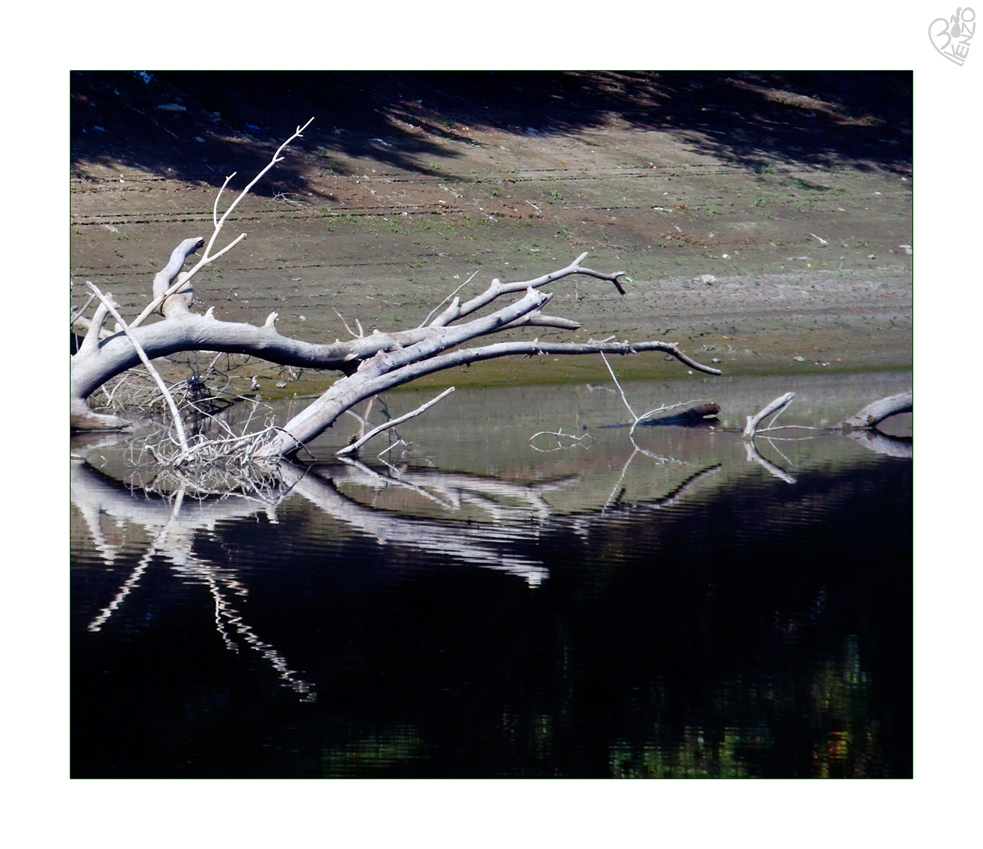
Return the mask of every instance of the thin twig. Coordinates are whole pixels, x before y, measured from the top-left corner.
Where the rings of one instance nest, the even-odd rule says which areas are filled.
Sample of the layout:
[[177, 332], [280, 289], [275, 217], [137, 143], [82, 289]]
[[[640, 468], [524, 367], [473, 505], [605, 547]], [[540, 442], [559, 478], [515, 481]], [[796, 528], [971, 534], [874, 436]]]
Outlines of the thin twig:
[[212, 236], [206, 246], [205, 253], [198, 265], [202, 265], [208, 256], [213, 245], [229, 215], [248, 194], [256, 183], [276, 164], [282, 160], [281, 153], [294, 139], [302, 137], [302, 133], [315, 118], [311, 117], [303, 126], [298, 126], [294, 134], [281, 144], [270, 161], [252, 180], [240, 193], [230, 205], [216, 225]]
[[[312, 117], [278, 148], [271, 160], [236, 197], [220, 218], [214, 224], [213, 232], [205, 247], [203, 255], [191, 269], [178, 275], [176, 281], [163, 293], [155, 298], [132, 323], [133, 327], [139, 326], [166, 298], [173, 294], [194, 277], [200, 269], [218, 259], [245, 238], [246, 234], [242, 233], [216, 254], [211, 254], [212, 248], [230, 214], [249, 193], [255, 184], [276, 164], [282, 160], [281, 153], [294, 139], [301, 137], [303, 131], [314, 119]], [[234, 175], [234, 173], [227, 178], [219, 191], [219, 195]], [[213, 222], [217, 214], [218, 196], [213, 207]]]
[[439, 395], [413, 411], [383, 424], [371, 430], [360, 439], [355, 442], [336, 452], [336, 456], [341, 456], [355, 451], [379, 433], [393, 428], [397, 425], [402, 423], [421, 414], [452, 392], [456, 390], [453, 386], [447, 389]]
[[[535, 450], [542, 453], [568, 449], [578, 447], [590, 448], [589, 444], [584, 445], [584, 440], [589, 439], [592, 444], [595, 441], [591, 434], [586, 432], [579, 436], [563, 433], [562, 428], [557, 431], [540, 431], [533, 435], [529, 438], [530, 446]], [[556, 440], [556, 447], [547, 449], [538, 447], [532, 444], [535, 439], [540, 436], [553, 436]], [[571, 440], [571, 444], [564, 445], [561, 441], [561, 438]]]

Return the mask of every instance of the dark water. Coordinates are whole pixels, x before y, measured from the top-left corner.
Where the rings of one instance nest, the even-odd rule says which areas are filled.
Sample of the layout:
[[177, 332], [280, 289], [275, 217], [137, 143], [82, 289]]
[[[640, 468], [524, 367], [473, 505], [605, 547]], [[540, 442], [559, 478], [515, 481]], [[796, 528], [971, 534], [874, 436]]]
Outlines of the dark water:
[[[398, 431], [409, 443], [376, 459], [388, 439], [366, 446], [360, 466], [330, 460], [359, 425], [329, 433], [314, 450], [320, 462], [284, 472], [293, 489], [274, 506], [254, 499], [165, 499], [128, 488], [117, 448], [88, 446], [87, 460], [72, 461], [72, 777], [822, 777], [900, 777], [912, 775], [912, 476], [910, 416], [893, 427], [903, 437], [877, 446], [820, 431], [781, 431], [784, 442], [756, 439], [754, 455], [731, 428], [789, 387], [765, 379], [625, 387], [636, 410], [707, 394], [725, 409], [717, 428], [605, 428], [625, 418], [621, 400], [602, 386], [458, 392]], [[910, 374], [800, 380], [796, 402], [778, 424], [829, 425], [876, 398], [910, 387]], [[389, 395], [389, 414], [399, 415], [437, 393]], [[543, 429], [585, 438], [537, 436]]]

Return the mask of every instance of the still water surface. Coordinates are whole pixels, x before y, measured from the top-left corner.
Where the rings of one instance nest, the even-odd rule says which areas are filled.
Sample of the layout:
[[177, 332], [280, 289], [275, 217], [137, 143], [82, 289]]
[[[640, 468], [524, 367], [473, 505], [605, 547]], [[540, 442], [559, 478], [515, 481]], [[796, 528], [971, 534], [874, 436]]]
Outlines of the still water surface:
[[[745, 417], [791, 387], [799, 397], [777, 423], [830, 426], [879, 397], [910, 388], [910, 373], [796, 378], [796, 386], [763, 378], [625, 385], [636, 413], [673, 401], [715, 400], [724, 408], [715, 427], [610, 427], [627, 419], [623, 402], [610, 385], [456, 391], [425, 416], [397, 429], [406, 442], [377, 459], [389, 436], [368, 444], [355, 465], [332, 457], [361, 427], [353, 417], [317, 442], [312, 466], [283, 470], [290, 491], [279, 500], [163, 498], [130, 488], [119, 445], [72, 445], [72, 773], [74, 777], [896, 777], [912, 775], [912, 495], [911, 416], [892, 422], [893, 439], [874, 445], [825, 431], [785, 430], [749, 449], [738, 433]], [[387, 395], [388, 414], [395, 418], [437, 392]], [[378, 401], [369, 419], [382, 421]]]

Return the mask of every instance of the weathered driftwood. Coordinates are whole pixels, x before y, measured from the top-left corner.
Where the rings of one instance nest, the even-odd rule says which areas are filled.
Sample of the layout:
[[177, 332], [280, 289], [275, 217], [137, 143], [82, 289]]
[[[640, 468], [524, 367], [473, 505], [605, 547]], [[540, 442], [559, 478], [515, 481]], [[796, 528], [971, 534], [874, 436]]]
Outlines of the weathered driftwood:
[[[839, 428], [845, 430], [866, 430], [875, 428], [878, 423], [891, 416], [902, 413], [912, 412], [912, 392], [908, 391], [877, 400], [842, 422]], [[774, 413], [776, 418], [791, 402], [795, 396], [795, 392], [789, 392], [772, 401], [758, 413], [748, 417], [743, 433], [744, 438], [753, 439], [762, 420]]]
[[[671, 342], [649, 341], [636, 343], [592, 340], [586, 343], [514, 341], [469, 348], [459, 347], [486, 335], [527, 327], [577, 329], [581, 325], [566, 318], [545, 315], [542, 310], [552, 297], [540, 288], [576, 274], [612, 283], [618, 292], [625, 293], [620, 281], [625, 272], [604, 273], [582, 266], [586, 252], [565, 267], [531, 280], [503, 283], [495, 278], [485, 291], [463, 303], [455, 294], [440, 304], [414, 329], [389, 333], [376, 330], [344, 342], [316, 343], [283, 336], [276, 329], [277, 312], [270, 314], [262, 326], [218, 320], [210, 308], [203, 316], [190, 312], [196, 296], [190, 283], [197, 272], [243, 240], [245, 233], [214, 254], [211, 250], [230, 213], [261, 176], [279, 160], [279, 153], [303, 130], [303, 126], [278, 149], [272, 160], [219, 218], [217, 197], [212, 238], [190, 237], [179, 244], [153, 282], [153, 300], [123, 331], [106, 327], [110, 313], [105, 302], [99, 304], [90, 320], [74, 312], [73, 327], [84, 328], [84, 337], [71, 361], [71, 424], [76, 430], [120, 429], [127, 421], [91, 410], [86, 399], [107, 381], [144, 361], [188, 351], [248, 354], [278, 365], [339, 371], [344, 375], [327, 392], [284, 426], [277, 438], [256, 451], [256, 458], [268, 460], [291, 454], [329, 427], [341, 414], [365, 398], [431, 373], [492, 358], [523, 355], [633, 354], [652, 350], [667, 353], [694, 370], [716, 375], [721, 371], [690, 359]], [[203, 254], [189, 271], [182, 270], [189, 258], [204, 247]], [[494, 302], [509, 295], [519, 299], [495, 309]], [[143, 324], [155, 312], [162, 317], [154, 323]], [[473, 315], [487, 306], [493, 312], [477, 317]]]
[[[707, 423], [718, 415], [721, 409], [720, 405], [713, 402], [684, 402], [679, 404], [665, 405], [659, 410], [653, 411], [642, 417], [638, 417], [634, 423], [621, 423], [602, 425], [601, 429], [623, 429], [630, 428], [632, 432], [639, 427], [680, 426], [686, 426]], [[657, 414], [666, 411], [662, 416]]]
[[[551, 296], [536, 290], [543, 285], [577, 273], [607, 280], [611, 276], [580, 267], [584, 254], [567, 267], [522, 284], [503, 284], [495, 279], [485, 295], [453, 308], [453, 318], [468, 315], [501, 295], [525, 290], [522, 299], [489, 315], [451, 326], [447, 311], [426, 326], [390, 333], [377, 331], [345, 342], [313, 343], [281, 335], [275, 327], [276, 313], [271, 314], [263, 326], [217, 320], [210, 309], [204, 316], [188, 312], [186, 302], [167, 298], [164, 308], [170, 316], [153, 324], [130, 328], [132, 337], [151, 359], [191, 350], [249, 354], [279, 365], [340, 371], [354, 380], [335, 388], [324, 406], [340, 397], [350, 398], [345, 407], [379, 391], [443, 369], [496, 357], [534, 354], [579, 355], [603, 352], [622, 354], [656, 351], [667, 352], [689, 367], [713, 375], [721, 372], [690, 359], [672, 343], [655, 341], [638, 343], [618, 342], [561, 343], [517, 342], [464, 350], [441, 357], [448, 349], [477, 338], [520, 326], [544, 326], [552, 319], [540, 312]], [[118, 428], [127, 424], [116, 417], [99, 415], [89, 410], [86, 400], [101, 384], [142, 362], [131, 338], [121, 332], [99, 339], [108, 314], [97, 310], [76, 355], [71, 360], [72, 426], [81, 429]], [[367, 394], [357, 391], [357, 385], [371, 381], [379, 386]], [[306, 429], [304, 435], [294, 433], [300, 442], [313, 438]], [[331, 416], [317, 432], [330, 425], [336, 416]]]
[[[356, 374], [338, 381], [319, 398], [283, 427], [280, 440], [269, 445], [261, 452], [261, 456], [294, 453], [298, 444], [305, 444], [324, 431], [346, 410], [363, 400], [410, 381], [443, 370], [499, 357], [522, 355], [580, 355], [594, 353], [634, 354], [644, 351], [662, 351], [673, 355], [685, 362], [689, 360], [673, 344], [664, 342], [620, 343], [593, 342], [580, 344], [534, 342], [504, 342], [477, 348], [468, 348], [430, 355], [414, 348], [393, 352], [381, 352], [361, 365]], [[438, 343], [421, 347], [438, 349]]]
[[[720, 406], [711, 402], [691, 401], [667, 405], [663, 404], [640, 415], [634, 411], [611, 365], [602, 350], [601, 357], [624, 404], [633, 419], [632, 425], [614, 425], [610, 427], [630, 427], [631, 435], [639, 425], [650, 426], [661, 424], [691, 424], [720, 412]], [[705, 367], [695, 364], [695, 368], [705, 372]]]
[[756, 414], [747, 417], [745, 427], [743, 433], [744, 438], [752, 439], [755, 435], [758, 426], [764, 419], [773, 414], [777, 417], [792, 401], [795, 396], [795, 392], [788, 392], [772, 401]]
[[873, 428], [883, 420], [894, 415], [913, 411], [913, 393], [908, 391], [880, 399], [866, 406], [862, 410], [842, 422], [843, 428], [864, 429]]
[[[876, 453], [901, 458], [912, 458], [912, 441], [888, 436], [875, 429], [874, 425], [888, 416], [898, 413], [911, 411], [911, 392], [906, 392], [874, 402], [836, 428], [824, 429], [793, 425], [787, 427], [800, 427], [810, 430], [824, 430], [828, 433], [841, 432]], [[777, 417], [794, 399], [795, 393], [790, 392], [775, 399], [754, 416], [748, 416], [743, 435], [748, 460], [758, 463], [774, 476], [790, 484], [796, 483], [796, 478], [778, 466], [762, 457], [758, 451], [754, 441], [756, 434], [785, 428], [770, 427], [759, 431], [758, 426], [763, 419], [773, 414]]]
[[140, 345], [130, 328], [119, 314], [112, 299], [103, 295], [95, 285], [89, 281], [88, 285], [101, 304], [116, 321], [118, 325], [133, 346], [136, 353], [156, 384], [166, 401], [174, 423], [177, 436], [182, 449], [186, 451], [188, 446], [181, 417], [175, 402], [166, 385]]

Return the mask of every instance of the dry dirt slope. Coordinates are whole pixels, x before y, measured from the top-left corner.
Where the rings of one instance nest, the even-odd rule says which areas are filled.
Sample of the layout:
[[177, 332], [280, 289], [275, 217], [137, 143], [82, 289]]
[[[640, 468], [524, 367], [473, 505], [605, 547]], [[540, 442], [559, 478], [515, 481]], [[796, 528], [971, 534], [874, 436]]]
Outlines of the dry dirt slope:
[[[524, 279], [565, 264], [585, 250], [594, 268], [629, 272], [626, 297], [589, 280], [559, 285], [551, 311], [581, 320], [586, 337], [667, 338], [732, 373], [906, 367], [911, 364], [911, 81], [909, 75], [643, 74], [187, 74], [72, 74], [72, 280], [103, 284], [133, 313], [147, 301], [152, 276], [179, 240], [208, 232], [217, 188], [233, 170], [241, 187], [297, 125], [313, 115], [313, 125], [242, 209], [229, 234], [248, 233], [248, 240], [197, 283], [198, 299], [221, 318], [260, 321], [277, 309], [280, 331], [313, 339], [346, 335], [340, 312], [352, 326], [411, 327], [475, 271], [474, 289], [493, 278]], [[485, 364], [454, 382], [590, 378], [599, 364], [584, 362]], [[623, 364], [629, 374], [671, 376], [679, 367], [639, 357]]]

